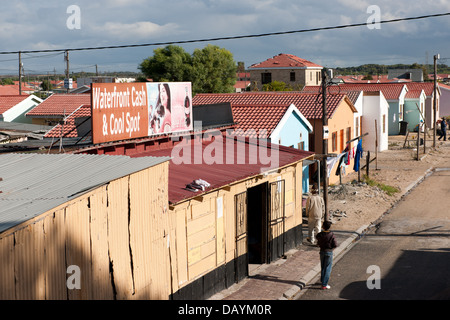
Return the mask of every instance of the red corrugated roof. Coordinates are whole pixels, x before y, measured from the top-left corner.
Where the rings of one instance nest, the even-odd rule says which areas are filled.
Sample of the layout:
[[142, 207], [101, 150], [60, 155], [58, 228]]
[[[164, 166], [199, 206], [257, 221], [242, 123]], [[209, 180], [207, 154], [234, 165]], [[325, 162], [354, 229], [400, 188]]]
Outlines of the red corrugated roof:
[[91, 117], [91, 105], [82, 105], [65, 119], [64, 126], [59, 124], [54, 127], [48, 132], [45, 135], [45, 137], [50, 138], [58, 138], [62, 136], [65, 137], [78, 137], [78, 133], [76, 129], [75, 119], [79, 117]]
[[[295, 92], [281, 92], [248, 92], [240, 93], [218, 94], [197, 94], [193, 99], [193, 105], [201, 105], [228, 102], [232, 105], [258, 105], [262, 106], [275, 105], [287, 105], [294, 104], [306, 119], [322, 119], [322, 103], [321, 96], [313, 93]], [[327, 117], [331, 119], [337, 108], [346, 96], [345, 94], [334, 94], [330, 95], [327, 95]]]
[[[403, 88], [407, 84], [403, 83], [344, 83], [337, 86], [333, 86], [328, 90], [334, 90], [343, 92], [350, 91], [381, 91], [387, 100], [394, 100], [399, 99], [401, 93]], [[320, 86], [305, 86], [302, 91], [305, 92], [316, 92]]]
[[13, 107], [29, 97], [29, 95], [2, 95], [4, 96], [0, 96], [0, 114], [2, 114]]
[[323, 67], [310, 61], [303, 59], [291, 54], [286, 54], [280, 53], [279, 55], [275, 56], [264, 61], [256, 64], [254, 64], [249, 67], [250, 69], [263, 68], [323, 68]]
[[[233, 140], [229, 138], [223, 137], [223, 144], [216, 144], [222, 148], [222, 156], [217, 158], [216, 163], [208, 164], [204, 159], [196, 160], [200, 153], [194, 151], [201, 147], [202, 154], [215, 154], [206, 148], [212, 148], [210, 139], [202, 139], [202, 141], [190, 139], [185, 146], [185, 148], [190, 148], [191, 154], [185, 157], [192, 164], [177, 164], [177, 157], [179, 150], [173, 148], [181, 148], [176, 146], [160, 150], [148, 151], [131, 155], [131, 157], [156, 156], [167, 156], [176, 157], [169, 162], [169, 201], [173, 204], [199, 195], [203, 193], [202, 191], [196, 192], [186, 190], [186, 185], [197, 179], [201, 179], [207, 181], [211, 186], [204, 191], [204, 192], [223, 187], [260, 174], [267, 170], [271, 163], [263, 163], [266, 162], [257, 155], [269, 154], [268, 161], [272, 152], [278, 151], [278, 164], [273, 163], [277, 169], [297, 162], [312, 156], [313, 152], [299, 150], [292, 148], [269, 144], [267, 148], [258, 145], [257, 148], [262, 148], [262, 152], [253, 153], [252, 148], [255, 146], [251, 139], [241, 140], [234, 140], [234, 151], [231, 155], [232, 163], [227, 165], [227, 143], [233, 144]], [[249, 159], [249, 154], [258, 158], [255, 164]], [[245, 150], [240, 153], [241, 147]], [[180, 156], [184, 156], [182, 152]], [[218, 163], [220, 159], [222, 163]]]
[[91, 94], [54, 94], [49, 97], [40, 104], [26, 114], [28, 116], [67, 116], [73, 112], [77, 109], [82, 105], [90, 105], [91, 101]]

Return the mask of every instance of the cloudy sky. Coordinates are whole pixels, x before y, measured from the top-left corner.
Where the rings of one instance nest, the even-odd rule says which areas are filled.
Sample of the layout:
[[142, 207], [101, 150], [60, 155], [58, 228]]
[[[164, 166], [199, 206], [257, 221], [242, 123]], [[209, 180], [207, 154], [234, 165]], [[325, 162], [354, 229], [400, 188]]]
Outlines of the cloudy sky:
[[[381, 20], [386, 20], [450, 12], [450, 0], [335, 0], [331, 1], [313, 0], [98, 0], [48, 0], [44, 1], [25, 0], [3, 1], [0, 16], [0, 53], [31, 50], [64, 49], [106, 46], [163, 43], [178, 41], [240, 36], [363, 23], [375, 21], [378, 7]], [[241, 61], [248, 67], [280, 53], [290, 53], [330, 68], [339, 66], [346, 67], [369, 63], [384, 64], [433, 62], [433, 55], [439, 52], [442, 58], [450, 57], [450, 16], [384, 24], [378, 29], [365, 26], [351, 28], [240, 39], [213, 41], [209, 43], [225, 48], [231, 52], [236, 62]], [[100, 72], [111, 71], [138, 71], [137, 67], [144, 58], [153, 55], [153, 51], [157, 46], [101, 50], [73, 51], [69, 53], [71, 71], [95, 72], [95, 64]], [[64, 53], [22, 53], [25, 74], [40, 73], [63, 73], [65, 69]], [[16, 74], [18, 67], [18, 54], [0, 54], [0, 74]], [[180, 44], [190, 54], [196, 48], [203, 48], [208, 42]], [[72, 10], [74, 5], [79, 9], [79, 13]], [[450, 64], [446, 59], [440, 62]]]

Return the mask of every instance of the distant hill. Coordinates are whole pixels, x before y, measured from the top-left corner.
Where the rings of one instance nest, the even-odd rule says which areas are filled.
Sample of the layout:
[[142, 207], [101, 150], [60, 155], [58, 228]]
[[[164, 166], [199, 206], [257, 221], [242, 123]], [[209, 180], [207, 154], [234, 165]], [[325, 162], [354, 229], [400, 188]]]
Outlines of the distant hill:
[[[366, 64], [355, 67], [339, 67], [333, 68], [335, 75], [350, 75], [355, 74], [366, 75], [370, 75], [387, 74], [389, 69], [425, 69], [427, 73], [434, 73], [434, 65], [422, 65], [415, 63], [410, 65], [406, 64], [383, 65], [377, 64]], [[450, 73], [450, 67], [445, 64], [437, 64], [437, 73]]]

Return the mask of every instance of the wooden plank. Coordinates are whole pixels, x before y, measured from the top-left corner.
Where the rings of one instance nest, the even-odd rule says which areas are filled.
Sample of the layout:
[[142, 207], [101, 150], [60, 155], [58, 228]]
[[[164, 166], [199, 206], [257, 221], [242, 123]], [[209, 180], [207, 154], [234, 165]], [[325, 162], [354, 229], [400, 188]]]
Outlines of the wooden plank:
[[303, 205], [302, 202], [302, 198], [303, 192], [302, 187], [303, 171], [302, 162], [301, 162], [296, 165], [295, 180], [295, 225], [301, 225], [302, 223], [302, 209]]
[[11, 300], [15, 299], [16, 291], [15, 293], [14, 260], [14, 235], [10, 235], [6, 237], [0, 238], [0, 271], [0, 300]]
[[[88, 208], [88, 202], [86, 198], [73, 203], [66, 208], [65, 215], [66, 241], [66, 267], [68, 268], [74, 266], [78, 267], [81, 273], [80, 276], [80, 289], [74, 288], [68, 290], [68, 300], [88, 300], [92, 299], [91, 257], [90, 240], [90, 214]], [[67, 276], [75, 275], [75, 272]]]
[[198, 232], [192, 235], [188, 235], [188, 250], [190, 250], [212, 240], [215, 240], [215, 230], [214, 226], [209, 228], [205, 229]]
[[188, 221], [187, 226], [187, 232], [188, 236], [192, 235], [205, 229], [215, 227], [215, 216], [214, 212], [209, 212], [206, 214], [198, 217], [192, 220]]
[[215, 245], [216, 247], [215, 239], [212, 239], [212, 240], [192, 249], [188, 251], [188, 257], [189, 265], [195, 264], [196, 263], [208, 256], [212, 254], [215, 254]]
[[235, 221], [236, 217], [234, 205], [234, 193], [230, 192], [224, 196], [224, 202], [225, 236], [225, 242], [226, 262], [232, 261], [235, 257], [236, 241], [235, 243], [236, 230]]
[[290, 204], [292, 203], [293, 205], [294, 201], [294, 190], [287, 190], [285, 194], [285, 201], [286, 205]]
[[190, 281], [194, 280], [195, 279], [213, 269], [214, 269], [215, 265], [216, 258], [214, 254], [213, 254], [193, 265], [189, 267], [190, 271], [189, 273], [190, 277]]
[[[211, 213], [211, 204], [209, 200], [205, 199], [203, 202], [194, 204], [192, 206], [192, 218], [193, 220], [201, 216], [206, 215]], [[196, 202], [191, 202], [194, 203]]]
[[[175, 210], [176, 214], [176, 248], [177, 266], [178, 286], [181, 287], [188, 279], [188, 267], [187, 248], [186, 215], [186, 209]], [[174, 241], [170, 242], [173, 243]]]
[[43, 221], [39, 221], [37, 223], [31, 224], [15, 233], [14, 260], [15, 270], [16, 292], [16, 299], [21, 300], [38, 300], [45, 299], [45, 276], [43, 259], [44, 255]]
[[133, 274], [136, 294], [136, 298], [141, 299], [147, 299], [150, 292], [150, 274], [151, 264], [156, 262], [151, 261], [147, 246], [152, 242], [151, 234], [159, 232], [151, 228], [152, 223], [151, 220], [155, 219], [154, 214], [162, 214], [162, 212], [155, 212], [150, 209], [152, 200], [156, 195], [154, 191], [149, 187], [148, 178], [148, 170], [144, 170], [130, 176], [129, 184], [130, 196], [130, 220], [129, 225], [130, 239], [130, 243], [133, 265]]
[[225, 232], [224, 227], [225, 229], [224, 222], [224, 204], [223, 206], [224, 197], [220, 196], [215, 199], [216, 211], [216, 265], [222, 264], [225, 260]]
[[46, 277], [46, 299], [51, 300], [67, 300], [67, 278], [66, 273], [67, 273], [65, 257], [65, 209], [61, 209], [54, 212], [54, 214], [47, 215], [44, 220], [44, 234], [45, 256], [45, 262], [44, 266]]
[[133, 268], [133, 274], [135, 289], [135, 298], [140, 299], [150, 299], [153, 297], [167, 299], [170, 288], [170, 273], [167, 273], [170, 267], [168, 256], [167, 237], [169, 230], [169, 221], [167, 208], [168, 204], [168, 200], [164, 187], [161, 189], [161, 180], [164, 180], [167, 173], [164, 166], [156, 166], [141, 171], [130, 176], [129, 184], [130, 196], [130, 246], [132, 254]]
[[171, 288], [171, 294], [175, 292], [179, 289], [178, 280], [178, 267], [177, 254], [177, 250], [176, 239], [177, 241], [176, 232], [176, 225], [177, 223], [175, 210], [174, 212], [173, 208], [169, 210], [169, 225], [170, 227], [168, 237], [169, 235], [169, 245], [168, 249], [169, 255], [169, 277]]
[[108, 233], [109, 257], [113, 272], [114, 283], [116, 291], [116, 299], [123, 300], [132, 299], [134, 292], [134, 285], [132, 276], [130, 250], [129, 242], [128, 221], [128, 177], [124, 177], [110, 182], [107, 188], [108, 198]]
[[111, 276], [109, 268], [108, 241], [108, 223], [107, 200], [107, 194], [106, 185], [96, 190], [98, 191], [89, 197], [90, 205], [90, 212], [91, 228], [90, 232], [92, 256], [92, 298], [94, 299], [109, 300], [114, 299], [114, 295]]

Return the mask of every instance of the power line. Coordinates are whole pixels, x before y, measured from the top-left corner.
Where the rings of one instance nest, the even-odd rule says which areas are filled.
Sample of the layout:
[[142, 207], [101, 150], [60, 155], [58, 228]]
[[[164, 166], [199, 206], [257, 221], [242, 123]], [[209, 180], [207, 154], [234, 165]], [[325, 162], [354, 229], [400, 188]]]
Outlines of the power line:
[[[319, 31], [340, 29], [372, 25], [366, 22], [364, 23], [360, 23], [316, 28], [297, 30], [268, 33], [247, 35], [211, 38], [207, 39], [186, 40], [167, 42], [161, 42], [141, 44], [104, 46], [96, 47], [68, 48], [62, 49], [31, 50], [0, 52], [0, 54], [37, 53], [46, 52], [80, 51], [126, 48], [167, 45], [176, 44], [183, 44], [201, 42], [208, 42], [226, 40], [230, 40], [262, 37], [278, 35], [312, 32]], [[445, 13], [426, 15], [414, 17], [401, 18], [388, 20], [383, 20], [375, 23], [378, 24], [384, 24], [396, 22], [407, 21], [431, 18], [446, 16], [450, 15], [450, 11]]]

